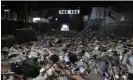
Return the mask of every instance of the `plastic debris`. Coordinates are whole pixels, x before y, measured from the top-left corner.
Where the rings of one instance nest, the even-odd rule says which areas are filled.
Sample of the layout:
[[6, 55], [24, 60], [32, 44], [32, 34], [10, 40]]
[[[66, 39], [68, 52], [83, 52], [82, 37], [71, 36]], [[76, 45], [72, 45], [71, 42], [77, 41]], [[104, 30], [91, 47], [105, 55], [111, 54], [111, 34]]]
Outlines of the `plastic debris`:
[[133, 66], [133, 56], [130, 56], [129, 59], [131, 65]]
[[[132, 45], [132, 40], [130, 39], [122, 40], [117, 37], [110, 38], [109, 35], [104, 35], [104, 37], [101, 33], [87, 29], [88, 31], [77, 34], [77, 36], [72, 38], [59, 35], [55, 35], [50, 36], [42, 34], [38, 35], [38, 41], [31, 42], [28, 44], [29, 43], [18, 44], [11, 47], [3, 47], [2, 50], [2, 67], [8, 66], [11, 67], [11, 71], [12, 71], [16, 74], [22, 74], [27, 78], [23, 80], [92, 80], [88, 78], [92, 72], [98, 75], [106, 80], [115, 80], [113, 79], [128, 80], [130, 77], [127, 76], [132, 76], [133, 72], [133, 57], [132, 53], [133, 51], [131, 47]], [[9, 73], [6, 69], [3, 74], [3, 75], [7, 75]], [[13, 80], [12, 77], [8, 76], [11, 78], [8, 79], [4, 76], [6, 80]], [[32, 43], [31, 45], [29, 44]]]
[[47, 46], [47, 43], [44, 39], [41, 44], [45, 46], [46, 44]]

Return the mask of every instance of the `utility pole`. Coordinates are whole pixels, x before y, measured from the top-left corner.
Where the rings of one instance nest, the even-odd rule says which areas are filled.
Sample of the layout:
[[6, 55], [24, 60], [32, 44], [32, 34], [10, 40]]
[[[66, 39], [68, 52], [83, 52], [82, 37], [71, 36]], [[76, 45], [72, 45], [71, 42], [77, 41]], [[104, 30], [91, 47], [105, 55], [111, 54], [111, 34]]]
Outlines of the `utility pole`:
[[28, 18], [27, 13], [27, 2], [25, 2], [25, 27], [28, 28], [27, 23], [27, 16]]

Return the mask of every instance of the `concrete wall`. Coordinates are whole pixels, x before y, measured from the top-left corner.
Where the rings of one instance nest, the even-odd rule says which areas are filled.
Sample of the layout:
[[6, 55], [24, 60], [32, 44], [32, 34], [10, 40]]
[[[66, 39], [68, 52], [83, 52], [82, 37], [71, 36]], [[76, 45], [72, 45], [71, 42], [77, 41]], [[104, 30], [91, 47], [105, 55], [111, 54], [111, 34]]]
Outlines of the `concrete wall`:
[[106, 23], [105, 28], [106, 26], [105, 31], [109, 32], [113, 32], [115, 35], [120, 36], [133, 37], [133, 24], [127, 23], [117, 23], [115, 24], [107, 24]]
[[[105, 24], [104, 28], [106, 32], [111, 32], [118, 36], [120, 36], [133, 37], [133, 26], [132, 21], [133, 23], [133, 17], [132, 19], [133, 15], [133, 12], [129, 10], [130, 11], [125, 11], [121, 12], [123, 11], [119, 12], [115, 12], [113, 9], [109, 9], [109, 11], [107, 11], [107, 13], [105, 17], [105, 23], [102, 24]], [[111, 16], [115, 18], [114, 19], [109, 16], [108, 17], [108, 12], [111, 11], [112, 12]], [[122, 19], [123, 17], [123, 21]]]
[[123, 12], [124, 17], [124, 21], [133, 22], [133, 12], [129, 11], [125, 12]]
[[[105, 26], [104, 27], [106, 32], [110, 32], [116, 34], [114, 35], [121, 36], [132, 37], [133, 35], [133, 23], [131, 21], [133, 21], [133, 20], [131, 20], [129, 17], [128, 19], [125, 15], [124, 21], [119, 21], [111, 19], [108, 15], [105, 20]], [[127, 12], [127, 14], [128, 14], [128, 13]]]

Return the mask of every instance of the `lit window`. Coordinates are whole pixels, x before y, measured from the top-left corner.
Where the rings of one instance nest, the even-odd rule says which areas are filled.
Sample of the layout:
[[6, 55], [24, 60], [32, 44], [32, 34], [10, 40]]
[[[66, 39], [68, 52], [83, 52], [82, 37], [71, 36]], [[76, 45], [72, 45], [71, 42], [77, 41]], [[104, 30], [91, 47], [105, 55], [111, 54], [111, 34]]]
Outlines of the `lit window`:
[[59, 14], [79, 14], [80, 12], [80, 10], [59, 10]]
[[10, 12], [10, 10], [9, 9], [5, 9], [4, 12]]
[[71, 12], [71, 10], [68, 10], [68, 14], [72, 13]]
[[33, 18], [33, 22], [40, 21], [40, 18]]
[[79, 15], [80, 11], [80, 10], [77, 10]]
[[76, 11], [78, 10], [74, 10], [75, 12], [76, 15], [78, 13]]
[[59, 10], [59, 14], [62, 14], [62, 10]]

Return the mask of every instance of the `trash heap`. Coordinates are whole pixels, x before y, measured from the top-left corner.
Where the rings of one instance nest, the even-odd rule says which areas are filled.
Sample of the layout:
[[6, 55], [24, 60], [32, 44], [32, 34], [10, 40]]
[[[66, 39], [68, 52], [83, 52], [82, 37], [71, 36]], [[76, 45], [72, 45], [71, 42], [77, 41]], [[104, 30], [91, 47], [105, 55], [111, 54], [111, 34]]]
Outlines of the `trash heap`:
[[[129, 38], [119, 37], [112, 35], [106, 35], [98, 34], [98, 32], [94, 31], [89, 31], [89, 33], [85, 35], [79, 36], [78, 37], [74, 39], [70, 39], [69, 37], [64, 37], [62, 36], [58, 37], [50, 36], [40, 33], [37, 37], [38, 41], [33, 41], [21, 44], [15, 44], [14, 46], [10, 47], [3, 47], [1, 52], [2, 58], [2, 72], [3, 80], [22, 80], [20, 79], [27, 80], [133, 80], [132, 78], [133, 74], [133, 38]], [[96, 75], [100, 78], [95, 77], [91, 77], [93, 76], [92, 74]]]

